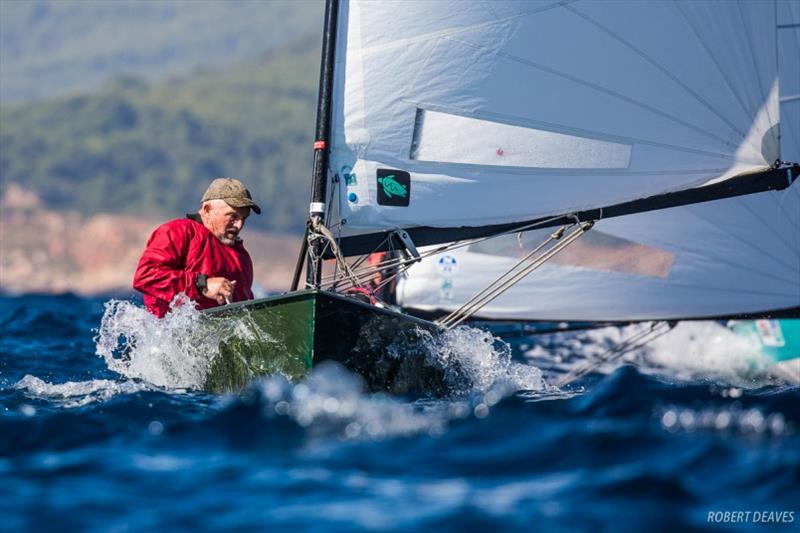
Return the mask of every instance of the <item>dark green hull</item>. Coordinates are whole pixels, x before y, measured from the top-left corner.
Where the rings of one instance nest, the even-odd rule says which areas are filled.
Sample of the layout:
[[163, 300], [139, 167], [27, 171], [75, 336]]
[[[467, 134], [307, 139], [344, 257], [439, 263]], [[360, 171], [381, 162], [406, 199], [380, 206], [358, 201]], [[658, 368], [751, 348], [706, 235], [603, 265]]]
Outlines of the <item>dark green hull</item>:
[[323, 291], [300, 291], [263, 299], [239, 303], [207, 311], [206, 316], [213, 321], [236, 319], [240, 324], [236, 333], [220, 343], [220, 354], [213, 360], [205, 388], [213, 393], [239, 391], [255, 378], [279, 373], [293, 380], [303, 379], [315, 365], [325, 361], [335, 361], [361, 376], [369, 389], [376, 391], [407, 392], [441, 394], [447, 391], [444, 369], [431, 362], [424, 340], [439, 329], [435, 324], [400, 313], [366, 304], [351, 298]]

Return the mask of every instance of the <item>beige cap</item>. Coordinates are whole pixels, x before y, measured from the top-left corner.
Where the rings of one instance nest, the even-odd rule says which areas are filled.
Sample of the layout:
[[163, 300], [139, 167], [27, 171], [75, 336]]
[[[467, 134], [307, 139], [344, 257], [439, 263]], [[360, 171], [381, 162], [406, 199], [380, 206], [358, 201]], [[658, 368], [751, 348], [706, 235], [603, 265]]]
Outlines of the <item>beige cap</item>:
[[241, 181], [231, 178], [219, 178], [212, 181], [202, 198], [202, 202], [218, 199], [225, 201], [230, 207], [251, 207], [256, 214], [260, 214], [262, 209], [253, 201], [249, 191]]

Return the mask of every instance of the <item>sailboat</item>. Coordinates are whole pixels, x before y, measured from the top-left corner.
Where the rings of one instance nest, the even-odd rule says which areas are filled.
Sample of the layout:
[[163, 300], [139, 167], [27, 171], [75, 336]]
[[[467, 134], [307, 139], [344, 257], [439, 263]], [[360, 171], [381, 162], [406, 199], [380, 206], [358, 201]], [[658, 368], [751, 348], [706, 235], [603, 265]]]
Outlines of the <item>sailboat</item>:
[[[528, 2], [385, 1], [329, 0], [326, 4], [309, 219], [290, 292], [279, 296], [229, 305], [207, 312], [208, 317], [245, 317], [255, 333], [226, 341], [212, 367], [206, 387], [211, 391], [236, 390], [260, 375], [278, 372], [299, 379], [320, 361], [336, 360], [363, 376], [372, 389], [402, 392], [419, 389], [437, 392], [445, 388], [444, 369], [429, 364], [417, 341], [474, 316], [499, 295], [518, 291], [529, 274], [583, 242], [591, 250], [589, 235], [599, 235], [604, 246], [626, 247], [638, 228], [628, 227], [621, 237], [612, 230], [627, 218], [648, 215], [658, 236], [697, 231], [697, 226], [676, 228], [659, 214], [720, 204], [733, 220], [743, 214], [740, 202], [766, 202], [777, 219], [765, 223], [797, 225], [798, 165], [781, 161], [781, 82], [776, 41], [782, 24], [797, 38], [797, 7], [789, 2], [740, 1], [723, 3], [534, 1]], [[541, 239], [465, 306], [459, 306], [444, 320], [433, 322], [360, 300], [377, 274], [387, 284], [425, 257], [437, 255], [442, 269], [455, 269], [452, 251], [474, 246], [502, 248], [507, 239]], [[800, 305], [796, 284], [785, 294], [778, 281], [768, 296], [714, 298], [689, 310], [684, 296], [613, 291], [584, 297], [569, 276], [551, 275], [543, 285], [556, 292], [543, 299], [559, 305], [536, 316], [559, 321], [591, 299], [604, 304], [589, 307], [588, 320], [646, 320], [717, 316], [792, 314]], [[734, 278], [753, 264], [729, 270], [720, 232], [698, 222], [706, 234], [694, 240], [697, 251], [716, 246], [721, 253], [695, 265]], [[667, 279], [683, 264], [655, 241], [638, 251], [656, 257], [642, 277]], [[789, 262], [796, 266], [797, 232], [789, 240]], [[376, 263], [365, 258], [386, 252]]]
[[[531, 323], [526, 329], [539, 332], [555, 326], [541, 322], [559, 320], [562, 328], [592, 327], [646, 320], [702, 320], [738, 318], [727, 323], [734, 333], [755, 342], [754, 357], [775, 362], [780, 374], [800, 382], [800, 230], [800, 193], [795, 186], [777, 192], [761, 193], [600, 221], [585, 237], [505, 293], [480, 308], [475, 317], [483, 321], [507, 321]], [[510, 236], [453, 250], [443, 257], [414, 265], [400, 281], [396, 298], [406, 311], [419, 316], [442, 316], [453, 311], [512, 265], [515, 258], [542, 239], [531, 232], [524, 236]], [[777, 48], [781, 115], [780, 158], [800, 162], [800, 6], [781, 1], [777, 6]], [[763, 318], [745, 321], [749, 313]]]

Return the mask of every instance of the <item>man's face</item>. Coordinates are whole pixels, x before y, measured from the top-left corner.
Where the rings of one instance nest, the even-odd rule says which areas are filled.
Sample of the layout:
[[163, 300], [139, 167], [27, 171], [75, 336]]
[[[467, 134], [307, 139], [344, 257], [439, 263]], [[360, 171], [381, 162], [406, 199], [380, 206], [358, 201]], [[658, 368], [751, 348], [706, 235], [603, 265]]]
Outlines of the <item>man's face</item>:
[[200, 213], [205, 227], [224, 244], [233, 245], [246, 220], [250, 212], [250, 207], [232, 207], [221, 201], [204, 204]]

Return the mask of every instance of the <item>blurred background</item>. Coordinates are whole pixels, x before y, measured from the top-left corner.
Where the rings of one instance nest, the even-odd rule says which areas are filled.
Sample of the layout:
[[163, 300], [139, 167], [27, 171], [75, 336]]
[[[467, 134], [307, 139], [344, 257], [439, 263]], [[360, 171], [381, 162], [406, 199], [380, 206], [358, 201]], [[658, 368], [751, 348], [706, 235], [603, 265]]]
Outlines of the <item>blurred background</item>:
[[264, 211], [249, 218], [243, 237], [255, 263], [257, 292], [287, 290], [306, 214], [309, 193], [323, 7], [322, 1], [246, 0], [1, 0], [0, 5], [0, 293], [73, 293], [85, 295], [130, 292], [133, 271], [149, 234], [160, 223], [197, 210], [202, 193], [212, 178], [229, 175], [245, 182]]

